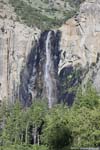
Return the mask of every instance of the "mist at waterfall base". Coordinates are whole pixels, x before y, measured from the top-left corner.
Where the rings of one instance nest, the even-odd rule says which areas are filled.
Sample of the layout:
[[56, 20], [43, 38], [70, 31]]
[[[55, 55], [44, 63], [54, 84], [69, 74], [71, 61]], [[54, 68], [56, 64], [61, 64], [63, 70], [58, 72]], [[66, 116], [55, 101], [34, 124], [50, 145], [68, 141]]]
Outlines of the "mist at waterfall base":
[[35, 43], [35, 45], [31, 50], [26, 62], [26, 64], [22, 71], [21, 70], [20, 78], [21, 82], [19, 90], [20, 99], [23, 105], [26, 106], [30, 106], [32, 102], [35, 98], [44, 99], [44, 100], [47, 99], [49, 108], [50, 108], [54, 105], [61, 102], [66, 103], [67, 101], [68, 105], [72, 105], [75, 95], [75, 93], [68, 93], [68, 88], [75, 86], [78, 84], [79, 80], [76, 76], [72, 76], [72, 79], [69, 84], [67, 81], [68, 76], [74, 73], [74, 70], [72, 66], [70, 66], [66, 67], [61, 70], [60, 74], [58, 74], [58, 70], [59, 64], [61, 57], [60, 55], [62, 50], [60, 48], [61, 31], [50, 31], [52, 30], [49, 31], [42, 32], [38, 42], [37, 40]]

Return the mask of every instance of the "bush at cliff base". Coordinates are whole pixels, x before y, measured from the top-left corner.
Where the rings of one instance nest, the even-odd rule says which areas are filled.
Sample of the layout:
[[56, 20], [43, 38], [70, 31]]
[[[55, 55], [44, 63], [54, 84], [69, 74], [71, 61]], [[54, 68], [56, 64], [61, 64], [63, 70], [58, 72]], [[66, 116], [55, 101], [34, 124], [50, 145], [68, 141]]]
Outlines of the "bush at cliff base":
[[7, 146], [2, 146], [1, 145], [0, 150], [48, 150], [48, 148], [46, 146], [42, 145], [41, 146], [35, 145], [34, 146], [30, 145], [11, 145]]

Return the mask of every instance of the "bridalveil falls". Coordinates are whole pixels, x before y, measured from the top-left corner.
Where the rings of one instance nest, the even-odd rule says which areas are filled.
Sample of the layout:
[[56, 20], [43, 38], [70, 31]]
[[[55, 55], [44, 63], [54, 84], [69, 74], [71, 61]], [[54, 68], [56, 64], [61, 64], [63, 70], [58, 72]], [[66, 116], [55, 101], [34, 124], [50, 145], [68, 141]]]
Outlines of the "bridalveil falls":
[[36, 98], [47, 100], [48, 100], [48, 107], [50, 108], [54, 105], [61, 102], [68, 103], [68, 105], [72, 105], [74, 99], [75, 93], [74, 91], [78, 88], [77, 87], [78, 83], [81, 82], [80, 75], [81, 75], [80, 68], [79, 70], [75, 69], [71, 65], [66, 67], [66, 66], [60, 70], [60, 72], [58, 75], [59, 63], [61, 58], [61, 54], [62, 50], [60, 48], [60, 44], [61, 32], [59, 31], [54, 32], [56, 31], [49, 30], [51, 31], [46, 31], [42, 33], [38, 41], [35, 42], [35, 46], [31, 49], [29, 56], [28, 56], [26, 64], [22, 70], [20, 76], [20, 90], [19, 88], [20, 94], [19, 92], [21, 103], [25, 106], [30, 106], [33, 100]]
[[51, 35], [51, 31], [49, 31], [47, 36], [46, 43], [46, 59], [45, 74], [44, 76], [45, 78], [46, 89], [47, 95], [49, 108], [52, 108], [52, 104], [56, 102], [57, 100], [57, 90], [56, 79], [54, 79], [54, 73], [55, 69], [54, 71], [54, 65], [52, 60], [51, 51], [51, 44], [50, 39]]
[[55, 104], [58, 102], [59, 98], [59, 89], [58, 70], [58, 66], [60, 58], [59, 46], [60, 36], [61, 36], [59, 31], [56, 32], [52, 31], [46, 31], [41, 34], [39, 41], [36, 41], [36, 43], [34, 47], [32, 48], [30, 53], [27, 59], [27, 61], [26, 65], [23, 69], [21, 73], [20, 80], [21, 78], [20, 93], [20, 98], [23, 104], [26, 105], [30, 105], [32, 100], [35, 98], [40, 98], [49, 100], [48, 101], [48, 105], [50, 109], [54, 104]]

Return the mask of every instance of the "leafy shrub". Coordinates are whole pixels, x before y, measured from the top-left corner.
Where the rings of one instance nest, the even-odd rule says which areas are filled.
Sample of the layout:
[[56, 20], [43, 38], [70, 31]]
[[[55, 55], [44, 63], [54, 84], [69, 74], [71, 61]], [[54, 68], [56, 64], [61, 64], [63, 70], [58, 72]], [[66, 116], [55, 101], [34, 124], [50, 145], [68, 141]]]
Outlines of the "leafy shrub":
[[29, 145], [12, 145], [8, 146], [2, 146], [1, 145], [0, 150], [48, 150], [46, 146], [42, 146], [34, 145], [35, 146]]

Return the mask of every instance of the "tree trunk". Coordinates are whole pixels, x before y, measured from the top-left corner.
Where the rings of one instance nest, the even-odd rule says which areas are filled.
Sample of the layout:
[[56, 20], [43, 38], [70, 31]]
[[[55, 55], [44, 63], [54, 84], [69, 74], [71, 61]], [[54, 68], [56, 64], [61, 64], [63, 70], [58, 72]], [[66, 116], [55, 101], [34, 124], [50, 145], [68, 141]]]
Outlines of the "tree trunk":
[[26, 128], [25, 139], [25, 143], [28, 144], [28, 127], [29, 123], [27, 123]]
[[33, 143], [36, 144], [37, 142], [37, 128], [35, 126], [32, 131]]
[[39, 132], [37, 136], [38, 145], [40, 145], [40, 141]]

